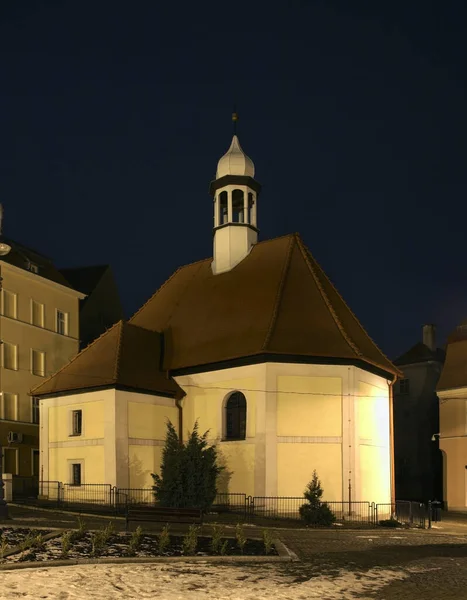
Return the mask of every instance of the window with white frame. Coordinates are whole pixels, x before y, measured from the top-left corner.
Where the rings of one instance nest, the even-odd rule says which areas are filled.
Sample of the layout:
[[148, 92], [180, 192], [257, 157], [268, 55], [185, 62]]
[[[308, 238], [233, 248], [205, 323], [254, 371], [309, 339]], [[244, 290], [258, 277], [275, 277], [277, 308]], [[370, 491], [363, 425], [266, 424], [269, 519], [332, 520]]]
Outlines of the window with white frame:
[[43, 377], [45, 376], [45, 352], [39, 351], [40, 350], [31, 349], [31, 370], [32, 374]]
[[78, 436], [82, 434], [82, 410], [73, 410], [72, 413], [72, 431], [71, 435], [76, 436]]
[[30, 262], [29, 262], [28, 266], [28, 270], [33, 273], [38, 274], [39, 272], [39, 268], [37, 264]]
[[32, 397], [31, 402], [32, 400], [32, 423], [37, 424], [39, 424], [39, 410], [40, 412], [39, 398], [37, 397]]
[[1, 305], [2, 315], [12, 318], [17, 318], [17, 294], [14, 293], [5, 289], [2, 289], [1, 296]]
[[36, 326], [40, 327], [44, 327], [45, 316], [45, 308], [44, 304], [31, 299], [31, 323]]
[[68, 313], [62, 311], [57, 309], [56, 312], [56, 332], [62, 335], [68, 335]]
[[2, 342], [1, 344], [2, 364], [5, 369], [18, 370], [18, 346], [7, 342]]
[[1, 397], [2, 419], [14, 421], [14, 420], [18, 420], [18, 394], [13, 393], [3, 392]]
[[17, 449], [3, 447], [3, 472], [14, 475], [18, 475], [18, 453]]

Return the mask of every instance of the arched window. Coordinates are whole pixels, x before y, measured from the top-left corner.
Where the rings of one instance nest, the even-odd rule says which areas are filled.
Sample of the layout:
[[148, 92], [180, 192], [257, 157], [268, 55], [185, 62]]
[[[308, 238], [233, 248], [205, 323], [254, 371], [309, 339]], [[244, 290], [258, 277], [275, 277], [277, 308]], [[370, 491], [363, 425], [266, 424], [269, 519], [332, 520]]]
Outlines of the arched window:
[[240, 392], [234, 392], [228, 398], [225, 405], [225, 440], [241, 440], [246, 438], [246, 397]]
[[232, 191], [232, 216], [233, 222], [241, 223], [245, 223], [244, 214], [244, 194], [242, 190], [236, 189]]
[[248, 193], [248, 223], [256, 226], [256, 223], [252, 222], [254, 221], [253, 209], [254, 201], [253, 195], [252, 193]]
[[221, 225], [227, 223], [228, 219], [228, 196], [227, 191], [222, 191], [219, 196], [220, 208], [220, 213], [219, 211], [220, 217], [220, 223]]

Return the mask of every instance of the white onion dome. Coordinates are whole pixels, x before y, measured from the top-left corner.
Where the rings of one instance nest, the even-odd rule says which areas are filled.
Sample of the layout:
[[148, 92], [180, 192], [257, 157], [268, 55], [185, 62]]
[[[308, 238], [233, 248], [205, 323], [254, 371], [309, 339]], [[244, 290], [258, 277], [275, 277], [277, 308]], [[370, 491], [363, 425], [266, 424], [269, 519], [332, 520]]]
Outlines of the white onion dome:
[[229, 149], [225, 155], [219, 160], [217, 168], [216, 179], [218, 179], [227, 175], [237, 175], [254, 177], [255, 170], [253, 162], [243, 151], [240, 145], [238, 137], [234, 135]]

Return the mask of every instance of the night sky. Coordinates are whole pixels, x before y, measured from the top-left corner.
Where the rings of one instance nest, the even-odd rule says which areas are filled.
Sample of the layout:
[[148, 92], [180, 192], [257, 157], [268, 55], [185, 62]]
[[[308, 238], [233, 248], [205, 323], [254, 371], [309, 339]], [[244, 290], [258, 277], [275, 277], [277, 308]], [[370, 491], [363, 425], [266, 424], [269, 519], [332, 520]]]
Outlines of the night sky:
[[213, 206], [208, 191], [218, 160], [231, 144], [231, 109], [236, 101], [240, 118], [238, 132], [242, 147], [255, 162], [257, 179], [264, 187], [257, 206], [261, 241], [297, 231], [378, 345], [393, 359], [421, 339], [422, 324], [436, 322], [441, 344], [453, 326], [467, 317], [467, 42], [465, 3], [458, 0], [438, 2], [313, 1], [157, 2], [0, 0], [0, 199], [5, 209], [4, 235], [49, 255], [60, 268], [109, 263], [114, 271], [128, 317], [180, 266], [212, 255]]

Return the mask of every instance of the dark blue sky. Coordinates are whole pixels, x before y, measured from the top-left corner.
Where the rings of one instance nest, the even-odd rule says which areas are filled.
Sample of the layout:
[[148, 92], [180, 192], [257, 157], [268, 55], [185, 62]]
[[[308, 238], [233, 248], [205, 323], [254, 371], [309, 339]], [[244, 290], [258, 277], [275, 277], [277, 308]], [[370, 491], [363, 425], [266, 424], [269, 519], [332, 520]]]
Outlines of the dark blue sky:
[[178, 266], [212, 255], [212, 202], [207, 190], [218, 159], [230, 146], [232, 105], [236, 100], [240, 114], [239, 135], [244, 150], [253, 158], [263, 191], [257, 206], [261, 240], [297, 231], [380, 347], [393, 358], [419, 340], [423, 322], [437, 322], [441, 338], [467, 314], [467, 223], [466, 12], [463, 2], [355, 2], [322, 1], [154, 2], [1, 0], [0, 13], [0, 196], [5, 208], [5, 234], [54, 258], [59, 266], [111, 263], [128, 315], [135, 311]]

